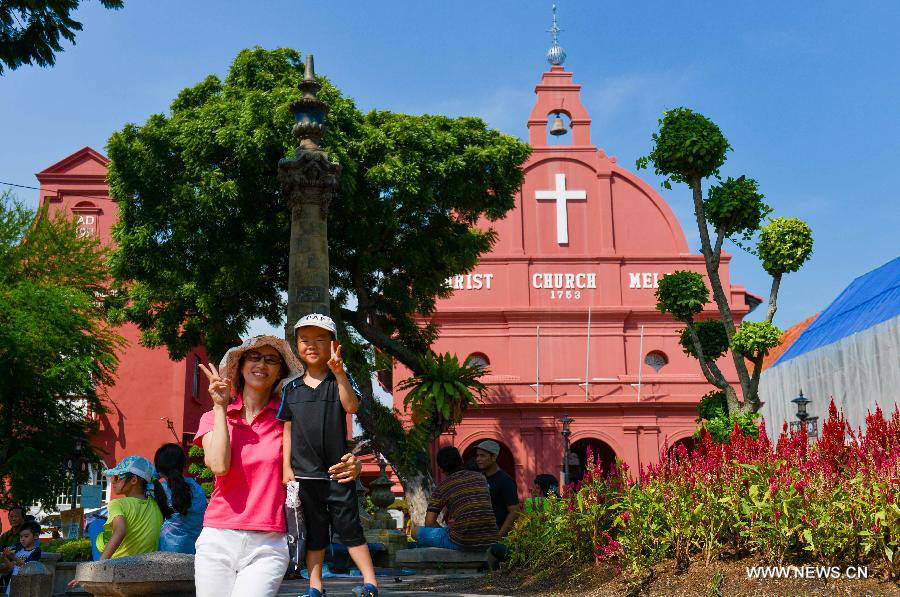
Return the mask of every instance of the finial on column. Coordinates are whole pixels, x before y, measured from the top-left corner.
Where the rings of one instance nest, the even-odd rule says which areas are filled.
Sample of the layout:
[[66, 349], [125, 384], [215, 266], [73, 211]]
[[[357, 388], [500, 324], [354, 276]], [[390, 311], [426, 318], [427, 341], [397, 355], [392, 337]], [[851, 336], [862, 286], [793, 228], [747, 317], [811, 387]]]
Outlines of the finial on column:
[[312, 54], [307, 54], [305, 66], [305, 71], [304, 80], [312, 80], [315, 78], [314, 65], [314, 59]]
[[313, 54], [307, 54], [304, 76], [298, 86], [302, 94], [301, 98], [292, 102], [291, 109], [296, 122], [292, 130], [293, 134], [300, 140], [300, 148], [315, 151], [320, 150], [319, 142], [325, 131], [325, 116], [327, 112], [327, 106], [316, 96], [322, 85], [315, 78]]
[[552, 6], [552, 11], [553, 15], [551, 28], [547, 30], [552, 35], [552, 45], [547, 54], [547, 61], [553, 66], [561, 66], [566, 58], [566, 54], [564, 50], [559, 44], [559, 32], [563, 30], [558, 26], [557, 19], [557, 6], [554, 2]]

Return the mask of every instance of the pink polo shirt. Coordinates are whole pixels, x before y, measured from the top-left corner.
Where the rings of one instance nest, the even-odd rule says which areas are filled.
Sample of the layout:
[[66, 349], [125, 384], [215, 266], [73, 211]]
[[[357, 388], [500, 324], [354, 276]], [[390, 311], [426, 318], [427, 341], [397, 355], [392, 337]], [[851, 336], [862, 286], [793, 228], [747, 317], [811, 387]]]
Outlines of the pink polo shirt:
[[[242, 397], [238, 396], [228, 407], [226, 416], [231, 446], [231, 460], [229, 473], [215, 478], [215, 486], [205, 513], [204, 526], [224, 529], [275, 532], [287, 532], [284, 509], [285, 489], [282, 483], [282, 447], [283, 423], [275, 418], [279, 400], [271, 400], [249, 425], [241, 415]], [[202, 448], [202, 437], [213, 429], [214, 411], [209, 411], [202, 416], [193, 442]]]

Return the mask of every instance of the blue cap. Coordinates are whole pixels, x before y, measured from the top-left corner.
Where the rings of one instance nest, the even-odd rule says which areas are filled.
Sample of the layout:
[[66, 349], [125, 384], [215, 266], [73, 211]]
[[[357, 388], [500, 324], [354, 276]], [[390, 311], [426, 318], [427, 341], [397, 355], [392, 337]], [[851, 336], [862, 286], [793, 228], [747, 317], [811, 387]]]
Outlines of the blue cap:
[[129, 456], [120, 461], [114, 468], [106, 469], [103, 476], [116, 476], [131, 473], [143, 479], [149, 483], [151, 483], [158, 478], [155, 468], [151, 462], [147, 459], [139, 456]]

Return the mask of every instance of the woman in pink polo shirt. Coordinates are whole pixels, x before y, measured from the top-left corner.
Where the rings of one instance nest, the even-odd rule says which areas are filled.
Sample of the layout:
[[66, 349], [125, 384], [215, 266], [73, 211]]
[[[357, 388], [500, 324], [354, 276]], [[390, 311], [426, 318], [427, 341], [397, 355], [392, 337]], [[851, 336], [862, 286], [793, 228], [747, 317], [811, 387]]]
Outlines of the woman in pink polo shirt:
[[[203, 369], [210, 380], [209, 393], [215, 406], [201, 418], [194, 442], [204, 448], [205, 462], [215, 475], [215, 486], [204, 517], [204, 527], [196, 543], [195, 574], [197, 597], [258, 596], [276, 596], [289, 562], [284, 506], [285, 489], [282, 483], [282, 423], [276, 419], [277, 399], [283, 379], [302, 372], [303, 367], [284, 340], [271, 336], [257, 336], [228, 351], [217, 369], [211, 364]], [[329, 472], [342, 482], [354, 481], [362, 467], [355, 458], [349, 454]]]

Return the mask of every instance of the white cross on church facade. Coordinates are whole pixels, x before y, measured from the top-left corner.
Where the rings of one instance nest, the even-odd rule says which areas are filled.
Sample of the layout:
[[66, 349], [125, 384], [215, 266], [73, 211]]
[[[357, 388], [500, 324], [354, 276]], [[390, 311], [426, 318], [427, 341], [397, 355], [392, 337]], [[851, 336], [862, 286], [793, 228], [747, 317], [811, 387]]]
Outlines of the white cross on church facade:
[[586, 200], [586, 190], [566, 190], [566, 182], [564, 173], [557, 173], [555, 176], [555, 184], [556, 188], [553, 190], [540, 190], [536, 191], [536, 198], [538, 201], [545, 200], [556, 200], [557, 235], [558, 244], [563, 245], [568, 244], [568, 233], [567, 200]]

